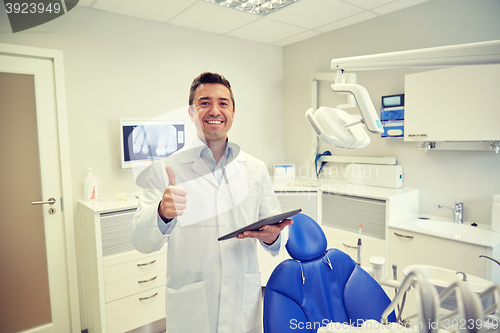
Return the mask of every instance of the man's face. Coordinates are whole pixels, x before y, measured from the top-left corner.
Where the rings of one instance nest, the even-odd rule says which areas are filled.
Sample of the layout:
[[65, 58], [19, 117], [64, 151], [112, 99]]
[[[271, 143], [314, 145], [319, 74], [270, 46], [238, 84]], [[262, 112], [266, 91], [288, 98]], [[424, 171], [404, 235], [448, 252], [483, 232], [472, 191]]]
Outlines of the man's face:
[[235, 111], [231, 99], [229, 89], [221, 84], [202, 84], [197, 88], [192, 108], [190, 106], [190, 118], [195, 123], [199, 137], [207, 142], [226, 141], [227, 134], [232, 125]]

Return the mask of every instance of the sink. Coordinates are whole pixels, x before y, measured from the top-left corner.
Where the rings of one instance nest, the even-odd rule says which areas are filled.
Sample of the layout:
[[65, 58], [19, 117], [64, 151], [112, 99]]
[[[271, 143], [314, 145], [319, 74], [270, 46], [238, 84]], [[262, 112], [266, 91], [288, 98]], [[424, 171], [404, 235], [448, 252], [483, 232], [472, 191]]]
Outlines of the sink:
[[471, 226], [467, 224], [460, 224], [452, 222], [443, 221], [435, 220], [426, 220], [420, 219], [415, 222], [415, 225], [419, 227], [430, 231], [442, 233], [452, 235], [473, 235], [480, 236], [484, 234], [484, 230], [477, 227]]
[[[411, 270], [418, 269], [425, 276], [430, 284], [436, 287], [438, 294], [444, 289], [456, 281], [462, 280], [462, 274], [456, 274], [457, 271], [447, 269], [428, 265], [411, 265], [406, 267], [403, 271], [405, 278]], [[489, 287], [495, 285], [489, 281], [476, 276], [467, 275], [467, 282], [464, 282], [472, 293], [480, 293], [484, 291]], [[454, 292], [440, 304], [442, 307], [448, 310], [454, 310], [456, 307], [456, 297]], [[489, 297], [483, 300], [483, 308], [485, 308], [492, 304], [493, 298]]]
[[[450, 285], [456, 281], [462, 280], [463, 274], [457, 274], [456, 275], [457, 271], [446, 269], [445, 268], [427, 265], [411, 265], [404, 268], [403, 274], [407, 276], [409, 272], [415, 269], [419, 269], [432, 285], [444, 288]], [[484, 291], [489, 287], [493, 285], [493, 283], [489, 281], [479, 277], [467, 274], [467, 280], [466, 284], [472, 292], [478, 293]]]
[[444, 288], [452, 284], [453, 282], [458, 281], [462, 278], [462, 274], [456, 274], [456, 271], [454, 271], [438, 267], [426, 265], [410, 265], [405, 268], [403, 273], [406, 277], [410, 271], [417, 269], [425, 276], [432, 285], [439, 287]]

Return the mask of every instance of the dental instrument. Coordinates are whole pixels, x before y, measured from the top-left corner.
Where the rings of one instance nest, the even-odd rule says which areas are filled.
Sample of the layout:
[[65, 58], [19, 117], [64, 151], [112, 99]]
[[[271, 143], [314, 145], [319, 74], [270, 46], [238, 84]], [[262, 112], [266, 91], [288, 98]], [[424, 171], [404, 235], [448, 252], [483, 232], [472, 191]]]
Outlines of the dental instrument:
[[361, 223], [359, 226], [359, 231], [357, 245], [357, 261], [358, 265], [361, 265], [361, 252], [362, 246], [361, 233], [363, 225]]
[[[401, 285], [400, 289], [391, 303], [383, 312], [381, 318], [381, 323], [385, 325], [388, 323], [388, 315], [395, 310], [397, 306], [402, 300], [407, 290], [412, 286], [416, 289], [417, 299], [417, 303], [419, 306], [419, 312], [411, 317], [415, 317], [418, 316], [421, 323], [435, 323], [438, 317], [438, 295], [436, 289], [430, 284], [425, 276], [418, 270], [412, 270], [406, 277]], [[437, 333], [437, 328], [430, 325], [422, 325], [422, 329], [421, 332], [432, 333]]]

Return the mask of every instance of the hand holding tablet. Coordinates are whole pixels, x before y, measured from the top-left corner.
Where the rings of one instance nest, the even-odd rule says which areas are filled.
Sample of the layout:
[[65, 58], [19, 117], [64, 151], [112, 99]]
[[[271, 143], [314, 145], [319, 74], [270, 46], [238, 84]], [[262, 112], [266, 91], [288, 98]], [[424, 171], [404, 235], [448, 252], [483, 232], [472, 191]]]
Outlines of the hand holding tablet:
[[257, 231], [261, 230], [263, 226], [268, 225], [272, 225], [277, 224], [288, 218], [300, 213], [303, 210], [301, 209], [291, 211], [287, 212], [268, 217], [260, 220], [244, 227], [218, 238], [219, 241], [225, 240], [236, 237], [240, 234], [246, 231]]

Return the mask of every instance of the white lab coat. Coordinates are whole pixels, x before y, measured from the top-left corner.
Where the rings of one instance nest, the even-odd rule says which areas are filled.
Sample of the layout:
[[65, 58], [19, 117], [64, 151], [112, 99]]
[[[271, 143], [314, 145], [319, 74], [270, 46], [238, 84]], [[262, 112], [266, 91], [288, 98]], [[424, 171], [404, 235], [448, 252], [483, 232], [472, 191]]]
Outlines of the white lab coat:
[[[176, 173], [177, 185], [187, 189], [187, 206], [183, 215], [169, 223], [177, 223], [169, 235], [163, 235], [157, 225], [157, 208], [165, 187], [165, 172], [159, 163], [150, 172], [144, 192], [140, 198], [138, 210], [131, 225], [132, 242], [138, 251], [148, 253], [161, 249], [164, 244], [168, 243], [167, 258], [166, 306], [167, 316], [167, 332], [225, 333], [252, 332], [261, 332], [261, 284], [257, 254], [258, 240], [252, 239], [217, 241], [219, 237], [265, 217], [280, 213], [280, 205], [274, 193], [268, 173], [264, 163], [241, 151], [235, 159], [226, 166], [227, 185], [224, 178], [219, 185], [203, 160], [191, 149], [200, 142], [195, 140], [179, 152], [164, 160], [164, 166], [171, 165]], [[288, 238], [288, 230], [281, 231], [279, 250], [271, 251], [264, 246], [274, 256], [284, 247]], [[191, 225], [181, 227], [180, 222]], [[230, 187], [233, 199], [229, 194]], [[236, 209], [231, 208], [234, 202]]]

